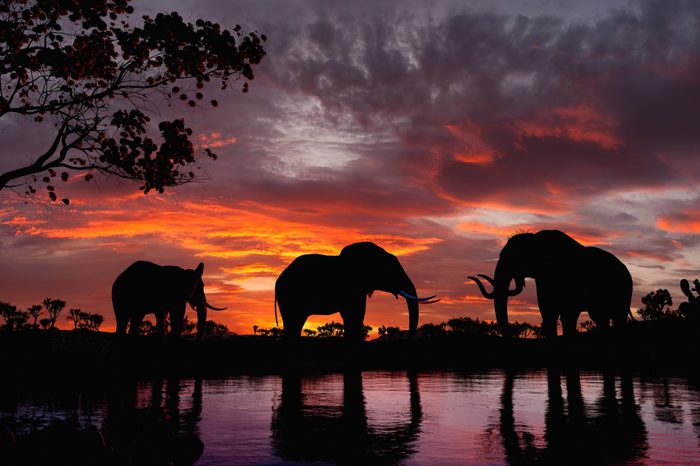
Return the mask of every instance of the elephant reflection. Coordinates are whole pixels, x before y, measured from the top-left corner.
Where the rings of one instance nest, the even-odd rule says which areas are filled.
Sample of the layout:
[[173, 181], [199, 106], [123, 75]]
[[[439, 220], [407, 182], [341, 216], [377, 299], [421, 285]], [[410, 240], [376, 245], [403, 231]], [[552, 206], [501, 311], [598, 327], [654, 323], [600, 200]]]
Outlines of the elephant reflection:
[[202, 407], [202, 379], [194, 379], [190, 407], [185, 410], [181, 409], [180, 393], [183, 387], [178, 379], [168, 379], [164, 385], [163, 380], [157, 379], [152, 382], [150, 390], [145, 390], [133, 380], [114, 387], [109, 400], [107, 413], [102, 430], [104, 435], [105, 443], [114, 451], [115, 464], [158, 464], [191, 465], [197, 461], [203, 452], [203, 444], [199, 436], [198, 425], [201, 419]]
[[273, 447], [277, 456], [286, 461], [313, 462], [325, 462], [337, 464], [392, 464], [402, 462], [415, 452], [415, 443], [420, 432], [422, 413], [418, 384], [415, 374], [409, 374], [410, 406], [408, 420], [390, 425], [369, 426], [362, 384], [362, 374], [358, 371], [349, 371], [343, 375], [343, 406], [312, 405], [307, 403], [302, 388], [302, 378], [295, 375], [284, 375], [282, 383], [282, 392], [279, 404], [274, 409], [271, 428]]
[[566, 371], [566, 404], [562, 395], [560, 370], [550, 369], [547, 374], [548, 394], [544, 432], [545, 447], [536, 446], [532, 433], [524, 431], [522, 424], [517, 423], [513, 402], [515, 375], [511, 370], [506, 373], [501, 398], [499, 430], [507, 462], [513, 464], [623, 464], [645, 457], [648, 449], [647, 432], [634, 397], [632, 381], [629, 376], [621, 376], [621, 400], [616, 397], [615, 378], [613, 374], [605, 373], [603, 379], [603, 393], [593, 406], [587, 407], [582, 398], [580, 376], [577, 370]]

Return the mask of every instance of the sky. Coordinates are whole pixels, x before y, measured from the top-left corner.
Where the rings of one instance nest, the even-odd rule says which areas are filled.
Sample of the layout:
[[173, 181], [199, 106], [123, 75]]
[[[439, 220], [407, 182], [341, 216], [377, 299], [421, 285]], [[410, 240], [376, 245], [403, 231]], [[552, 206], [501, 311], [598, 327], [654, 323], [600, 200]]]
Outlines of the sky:
[[[494, 320], [492, 305], [465, 276], [480, 273], [492, 275], [501, 248], [514, 232], [559, 228], [586, 245], [602, 247], [618, 256], [634, 277], [633, 309], [641, 305], [640, 297], [655, 289], [668, 287], [676, 305], [682, 301], [678, 280], [700, 278], [700, 157], [700, 3], [677, 1], [604, 2], [524, 1], [431, 2], [427, 1], [204, 1], [136, 2], [137, 14], [176, 10], [191, 21], [200, 17], [267, 34], [266, 54], [248, 93], [211, 91], [221, 105], [207, 109], [153, 104], [155, 116], [183, 115], [200, 147], [213, 147], [219, 160], [201, 160], [196, 171], [199, 181], [159, 194], [142, 195], [134, 184], [98, 177], [88, 184], [77, 175], [59, 187], [72, 204], [49, 204], [43, 196], [27, 199], [6, 190], [0, 193], [0, 299], [24, 308], [49, 297], [67, 300], [67, 307], [105, 315], [104, 330], [114, 329], [110, 292], [115, 277], [136, 259], [193, 268], [203, 261], [205, 290], [211, 304], [229, 309], [209, 315], [239, 334], [274, 325], [273, 290], [276, 277], [297, 256], [308, 253], [337, 254], [343, 246], [358, 241], [372, 241], [398, 256], [421, 295], [438, 294], [442, 302], [421, 308], [421, 322], [439, 322], [458, 316]], [[0, 172], [13, 168], [50, 144], [50, 131], [20, 118], [0, 119]], [[368, 302], [365, 324], [408, 326], [406, 306], [389, 295], [376, 293]], [[534, 282], [529, 280], [524, 294], [510, 300], [509, 319], [539, 323]], [[307, 328], [341, 318], [337, 316], [311, 316]]]

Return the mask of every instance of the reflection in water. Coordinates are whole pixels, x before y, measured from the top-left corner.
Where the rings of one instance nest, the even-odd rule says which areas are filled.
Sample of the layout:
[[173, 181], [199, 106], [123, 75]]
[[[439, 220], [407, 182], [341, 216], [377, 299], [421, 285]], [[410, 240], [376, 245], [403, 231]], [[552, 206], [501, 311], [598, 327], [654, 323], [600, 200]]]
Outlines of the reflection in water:
[[415, 452], [415, 442], [420, 432], [422, 413], [417, 377], [413, 372], [408, 375], [410, 398], [409, 415], [407, 421], [399, 421], [389, 425], [369, 425], [362, 385], [362, 374], [358, 371], [348, 371], [343, 376], [343, 397], [341, 406], [325, 406], [309, 404], [302, 389], [302, 377], [295, 375], [284, 375], [282, 382], [282, 392], [279, 404], [274, 409], [271, 427], [273, 447], [276, 455], [284, 460], [305, 462], [318, 461], [340, 464], [380, 464], [401, 462]]
[[512, 370], [506, 372], [502, 390], [499, 429], [507, 461], [511, 464], [612, 464], [624, 463], [646, 457], [648, 443], [645, 425], [639, 414], [640, 410], [635, 401], [631, 377], [625, 375], [621, 376], [621, 400], [617, 400], [614, 374], [603, 373], [603, 392], [590, 411], [586, 408], [582, 394], [580, 375], [577, 370], [567, 370], [565, 374], [567, 395], [565, 404], [562, 394], [560, 370], [551, 368], [547, 373], [547, 402], [545, 416], [544, 447], [536, 447], [533, 435], [515, 421], [513, 398], [515, 374]]
[[85, 417], [84, 400], [90, 400], [90, 396], [77, 395], [78, 404], [71, 409], [59, 402], [56, 411], [43, 410], [41, 397], [32, 407], [30, 416], [23, 414], [15, 399], [14, 406], [2, 405], [2, 412], [11, 416], [4, 416], [0, 425], [0, 465], [52, 464], [89, 465], [192, 465], [202, 455], [203, 445], [198, 433], [198, 423], [201, 419], [202, 405], [202, 380], [195, 380], [190, 409], [183, 410], [181, 406], [181, 383], [176, 379], [170, 379], [164, 384], [162, 380], [152, 382], [148, 391], [134, 381], [124, 381], [109, 388], [99, 417], [102, 428], [93, 423], [92, 415], [96, 414], [90, 406]]
[[20, 387], [0, 383], [0, 464], [143, 465], [196, 464], [200, 466], [239, 464], [277, 465], [292, 462], [299, 464], [439, 464], [443, 465], [488, 464], [700, 464], [700, 380], [674, 377], [635, 377], [605, 373], [550, 369], [546, 371], [424, 372], [351, 372], [318, 376], [236, 376], [221, 380], [175, 379], [83, 385], [41, 384]]
[[202, 411], [202, 379], [194, 379], [190, 408], [182, 410], [180, 393], [182, 388], [179, 379], [167, 379], [163, 390], [164, 380], [158, 379], [151, 383], [150, 398], [140, 398], [147, 394], [147, 390], [139, 390], [138, 384], [132, 382], [116, 388], [111, 394], [102, 431], [106, 442], [113, 450], [118, 464], [158, 465], [162, 464], [191, 465], [201, 456], [204, 446], [199, 436], [198, 427]]

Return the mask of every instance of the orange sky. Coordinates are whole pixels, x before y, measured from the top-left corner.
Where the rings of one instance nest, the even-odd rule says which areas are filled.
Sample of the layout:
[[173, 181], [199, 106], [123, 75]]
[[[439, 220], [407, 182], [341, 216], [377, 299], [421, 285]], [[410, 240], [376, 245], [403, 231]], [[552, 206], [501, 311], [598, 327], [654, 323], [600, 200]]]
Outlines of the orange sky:
[[[197, 182], [158, 194], [141, 195], [134, 185], [98, 176], [89, 184], [76, 175], [56, 187], [72, 204], [48, 204], [42, 194], [26, 199], [9, 190], [0, 191], [0, 299], [25, 308], [48, 297], [65, 299], [69, 307], [104, 314], [106, 331], [114, 328], [109, 292], [115, 276], [137, 259], [192, 268], [205, 262], [204, 282], [210, 302], [229, 309], [209, 315], [240, 334], [274, 324], [272, 287], [277, 276], [297, 255], [309, 253], [337, 254], [345, 244], [371, 240], [398, 256], [421, 294], [439, 294], [442, 302], [421, 308], [421, 322], [440, 322], [459, 315], [493, 320], [492, 306], [465, 276], [480, 273], [492, 274], [501, 246], [514, 232], [561, 229], [584, 244], [601, 246], [617, 255], [630, 268], [635, 284], [633, 307], [651, 290], [667, 287], [680, 303], [679, 279], [700, 278], [700, 136], [695, 125], [700, 117], [700, 48], [691, 28], [664, 29], [663, 24], [683, 24], [698, 13], [650, 3], [588, 4], [572, 8], [526, 2], [494, 2], [479, 8], [459, 2], [432, 5], [407, 2], [384, 2], [381, 12], [370, 2], [348, 5], [334, 2], [321, 9], [304, 2], [237, 4], [223, 11], [217, 1], [198, 2], [197, 14], [231, 25], [245, 12], [246, 26], [267, 34], [267, 52], [248, 93], [212, 91], [220, 104], [216, 109], [191, 109], [185, 105], [154, 109], [158, 117], [184, 116], [199, 150], [212, 147], [220, 158], [197, 163]], [[51, 140], [51, 122], [0, 118], [0, 171], [15, 168], [16, 161], [41, 152]], [[408, 326], [405, 304], [376, 293], [368, 303], [366, 324]], [[510, 319], [540, 322], [531, 282], [510, 308]], [[150, 15], [159, 8], [188, 8], [185, 3], [151, 2], [137, 6]], [[310, 318], [311, 328], [340, 316]]]

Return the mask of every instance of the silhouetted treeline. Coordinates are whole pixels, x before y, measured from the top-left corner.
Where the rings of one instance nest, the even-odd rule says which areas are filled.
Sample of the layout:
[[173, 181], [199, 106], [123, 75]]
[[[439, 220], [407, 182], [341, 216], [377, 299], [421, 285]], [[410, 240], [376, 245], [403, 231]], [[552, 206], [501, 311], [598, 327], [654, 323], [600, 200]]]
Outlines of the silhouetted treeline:
[[[229, 333], [228, 327], [224, 324], [215, 322], [214, 320], [206, 320], [204, 328], [204, 338], [219, 338]], [[156, 325], [151, 321], [147, 319], [143, 321], [142, 320], [139, 331], [139, 335], [145, 336], [156, 335]], [[197, 323], [189, 321], [188, 317], [185, 315], [182, 322], [181, 336], [188, 336], [193, 334]], [[165, 320], [166, 333], [170, 328], [170, 323], [169, 319]]]
[[[321, 338], [332, 337], [343, 337], [345, 334], [345, 329], [343, 323], [339, 323], [332, 321], [317, 327], [316, 330], [306, 328], [302, 330], [305, 336], [310, 337], [317, 337]], [[282, 336], [284, 332], [282, 328], [277, 327], [267, 328], [261, 328], [255, 324], [253, 327], [253, 334], [257, 336], [276, 338]], [[362, 325], [362, 333], [364, 340], [368, 339], [373, 328], [368, 325]]]
[[[4, 302], [0, 302], [0, 317], [3, 317], [4, 323], [0, 329], [8, 331], [35, 329], [42, 329], [47, 330], [56, 328], [56, 323], [66, 305], [65, 301], [59, 299], [45, 298], [42, 303], [31, 306], [25, 310], [21, 310], [9, 303]], [[101, 314], [85, 312], [79, 309], [69, 309], [69, 314], [66, 318], [74, 323], [74, 330], [83, 330], [98, 331], [105, 318]], [[42, 315], [47, 315], [43, 319]]]

